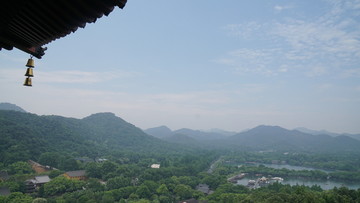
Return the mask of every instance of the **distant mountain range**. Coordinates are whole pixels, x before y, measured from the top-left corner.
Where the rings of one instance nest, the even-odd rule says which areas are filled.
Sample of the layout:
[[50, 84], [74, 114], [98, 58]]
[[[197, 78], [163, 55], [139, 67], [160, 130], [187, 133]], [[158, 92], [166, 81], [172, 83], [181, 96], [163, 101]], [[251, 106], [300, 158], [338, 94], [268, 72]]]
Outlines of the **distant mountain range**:
[[68, 118], [59, 116], [41, 116], [20, 111], [7, 108], [17, 106], [6, 104], [7, 110], [0, 110], [0, 161], [7, 162], [14, 159], [14, 156], [26, 159], [35, 158], [44, 152], [53, 151], [82, 155], [92, 154], [93, 158], [105, 153], [120, 150], [128, 150], [134, 152], [158, 152], [165, 153], [197, 149], [196, 148], [230, 150], [252, 150], [263, 151], [267, 150], [280, 151], [330, 152], [360, 152], [360, 141], [346, 135], [338, 135], [312, 134], [295, 130], [288, 130], [278, 126], [266, 126], [262, 125], [246, 131], [238, 133], [229, 132], [217, 130], [208, 132], [183, 128], [173, 131], [165, 126], [148, 129], [144, 131], [129, 123], [112, 113], [97, 113], [81, 119]]
[[251, 147], [252, 149], [263, 150], [288, 150], [292, 151], [297, 150], [310, 152], [311, 151], [333, 152], [338, 151], [356, 151], [360, 152], [360, 141], [350, 137], [344, 135], [333, 137], [329, 135], [314, 135], [306, 133], [296, 130], [289, 130], [282, 128], [278, 126], [269, 126], [261, 125], [245, 132], [242, 132], [232, 136], [227, 139], [227, 142], [234, 144], [235, 142], [238, 146]]
[[167, 126], [162, 126], [145, 130], [145, 132], [151, 135], [170, 142], [191, 145], [198, 145], [204, 147], [229, 148], [234, 148], [248, 150], [268, 150], [307, 151], [320, 151], [324, 152], [335, 151], [360, 151], [360, 140], [357, 140], [350, 136], [333, 134], [329, 135], [321, 133], [316, 134], [312, 131], [314, 134], [297, 130], [290, 130], [277, 126], [269, 126], [261, 125], [252, 129], [238, 133], [232, 134], [226, 134], [193, 130], [184, 128], [176, 131], [171, 131]]
[[186, 136], [192, 139], [200, 141], [209, 140], [216, 140], [225, 138], [235, 134], [237, 133], [233, 132], [232, 132], [220, 130], [216, 129], [216, 130], [209, 131], [191, 130], [193, 129], [184, 128], [177, 130], [173, 131], [167, 127], [165, 126], [161, 126], [159, 127], [151, 128], [144, 130], [144, 132], [155, 137], [162, 139], [171, 140], [171, 137], [181, 135]]
[[339, 136], [345, 136], [352, 137], [352, 138], [360, 140], [360, 134], [356, 134], [342, 133], [334, 133], [324, 130], [319, 131], [313, 130], [308, 129], [303, 127], [301, 127], [294, 129], [305, 133], [306, 133], [314, 135], [329, 135], [334, 137]]

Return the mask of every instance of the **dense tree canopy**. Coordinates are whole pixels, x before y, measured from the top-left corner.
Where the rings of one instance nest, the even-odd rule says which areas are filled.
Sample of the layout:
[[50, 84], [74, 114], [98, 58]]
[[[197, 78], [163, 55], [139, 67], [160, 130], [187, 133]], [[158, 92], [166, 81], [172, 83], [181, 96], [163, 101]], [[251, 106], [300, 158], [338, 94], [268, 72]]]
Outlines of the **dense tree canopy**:
[[[328, 153], [287, 152], [274, 150], [269, 152], [245, 151], [240, 148], [221, 149], [217, 148], [207, 148], [177, 144], [170, 144], [145, 134], [141, 130], [109, 113], [93, 115], [84, 119], [71, 119], [55, 116], [39, 116], [27, 113], [0, 111], [0, 171], [6, 171], [10, 176], [7, 180], [0, 180], [0, 187], [8, 187], [12, 193], [7, 196], [0, 196], [0, 202], [47, 202], [51, 203], [70, 202], [134, 202], [169, 203], [193, 198], [214, 203], [222, 202], [226, 203], [251, 202], [360, 202], [360, 189], [354, 190], [344, 187], [325, 190], [318, 186], [286, 185], [276, 183], [257, 189], [251, 189], [247, 187], [228, 182], [228, 178], [237, 174], [245, 172], [251, 175], [260, 173], [266, 176], [296, 177], [339, 180], [343, 181], [352, 180], [360, 181], [360, 156], [356, 153], [345, 152], [336, 154]], [[27, 162], [30, 158], [44, 165], [53, 167], [57, 169], [39, 175], [49, 175], [51, 181], [38, 188], [34, 193], [26, 194], [24, 181], [37, 175]], [[269, 164], [273, 162], [312, 167], [320, 170], [301, 170], [277, 169], [266, 167], [261, 164]], [[66, 179], [63, 175], [64, 171], [85, 170], [87, 179], [82, 181]], [[198, 190], [198, 184], [207, 184], [209, 191], [205, 192]], [[160, 168], [150, 168], [155, 163], [160, 164]], [[248, 165], [244, 163], [258, 163], [254, 165]], [[331, 171], [325, 172], [319, 169], [326, 169]]]

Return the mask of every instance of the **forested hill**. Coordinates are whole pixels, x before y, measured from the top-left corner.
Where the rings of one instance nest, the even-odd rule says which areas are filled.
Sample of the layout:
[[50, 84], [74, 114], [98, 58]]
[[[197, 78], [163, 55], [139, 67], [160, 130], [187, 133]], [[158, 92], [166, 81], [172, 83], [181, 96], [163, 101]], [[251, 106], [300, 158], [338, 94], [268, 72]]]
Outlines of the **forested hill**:
[[117, 117], [112, 113], [97, 113], [85, 118], [81, 120], [89, 129], [91, 129], [92, 133], [88, 135], [88, 139], [94, 140], [98, 143], [104, 144], [108, 147], [115, 148], [124, 148], [143, 151], [149, 150], [164, 149], [170, 149], [174, 146], [169, 146], [169, 144], [159, 139], [149, 135], [143, 132], [142, 130], [118, 117]]
[[59, 116], [40, 116], [33, 114], [14, 111], [0, 110], [0, 161], [6, 164], [22, 160], [35, 159], [41, 154], [45, 152], [57, 152], [69, 154], [73, 156], [85, 156], [93, 158], [99, 157], [118, 150], [129, 150], [139, 152], [169, 150], [174, 150], [178, 149], [171, 144], [148, 135], [142, 132], [142, 130], [116, 116], [111, 113], [101, 113], [92, 115], [83, 119], [66, 118]]
[[226, 142], [241, 146], [245, 146], [249, 147], [253, 149], [262, 150], [281, 150], [323, 152], [360, 152], [360, 141], [347, 136], [342, 136], [332, 137], [328, 135], [313, 135], [301, 132], [297, 130], [289, 130], [282, 128], [278, 126], [266, 126], [262, 125], [247, 131], [239, 133], [230, 137]]
[[236, 134], [235, 132], [230, 132], [221, 130], [207, 131], [194, 130], [186, 128], [184, 128], [177, 130], [173, 131], [168, 128], [168, 127], [164, 126], [160, 126], [160, 127], [149, 128], [149, 129], [144, 130], [144, 132], [155, 137], [161, 138], [162, 139], [166, 138], [166, 139], [170, 138], [172, 136], [181, 134], [189, 137], [198, 141], [202, 141], [215, 140], [222, 139], [230, 136]]
[[285, 151], [308, 152], [336, 153], [339, 152], [353, 152], [360, 153], [360, 141], [345, 135], [331, 136], [322, 134], [318, 135], [314, 135], [296, 130], [290, 130], [277, 126], [271, 126], [261, 125], [251, 129], [230, 136], [217, 133], [205, 132], [188, 129], [183, 128], [183, 129], [172, 131], [165, 126], [162, 126], [145, 130], [145, 132], [170, 142], [191, 146], [197, 146], [206, 149], [221, 149], [243, 151]]
[[9, 110], [23, 112], [25, 113], [26, 111], [20, 107], [14, 104], [8, 103], [0, 103], [0, 110]]
[[82, 125], [80, 120], [66, 118], [55, 116], [38, 116], [34, 114], [11, 111], [0, 110], [0, 161], [6, 163], [16, 162], [21, 160], [36, 159], [41, 153], [51, 151], [69, 153], [85, 154], [83, 153], [91, 154], [93, 149], [97, 150], [92, 143], [83, 136], [91, 132], [83, 125]]

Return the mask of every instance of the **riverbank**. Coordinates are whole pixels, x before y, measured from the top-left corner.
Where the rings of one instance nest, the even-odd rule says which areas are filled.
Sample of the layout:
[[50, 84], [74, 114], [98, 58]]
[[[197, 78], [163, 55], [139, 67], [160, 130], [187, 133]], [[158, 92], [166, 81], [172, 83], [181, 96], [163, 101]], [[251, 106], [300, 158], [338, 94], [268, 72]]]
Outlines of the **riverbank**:
[[[298, 185], [302, 185], [311, 187], [314, 186], [319, 186], [324, 190], [330, 190], [334, 188], [335, 187], [339, 188], [342, 187], [347, 187], [347, 188], [356, 190], [360, 188], [360, 183], [348, 182], [344, 182], [328, 180], [323, 181], [321, 180], [312, 180], [304, 178], [284, 178], [284, 180], [278, 182], [284, 185], [289, 185], [293, 186]], [[245, 177], [242, 179], [237, 181], [235, 185], [242, 185], [247, 186], [249, 185], [249, 181], [256, 180], [256, 177]]]
[[252, 164], [250, 165], [239, 165], [238, 170], [249, 175], [239, 180], [238, 179], [236, 184], [247, 185], [249, 180], [253, 180], [259, 177], [281, 177], [285, 179], [281, 184], [300, 185], [304, 185], [309, 186], [318, 185], [322, 188], [327, 190], [335, 187], [339, 187], [344, 186], [352, 189], [356, 189], [360, 188], [360, 181], [358, 181], [357, 177], [351, 176], [351, 174], [347, 174], [343, 179], [339, 178], [339, 173], [343, 172], [331, 172], [323, 170], [319, 170], [311, 168], [295, 166], [287, 165], [274, 165], [268, 164], [264, 165], [262, 164], [256, 165]]

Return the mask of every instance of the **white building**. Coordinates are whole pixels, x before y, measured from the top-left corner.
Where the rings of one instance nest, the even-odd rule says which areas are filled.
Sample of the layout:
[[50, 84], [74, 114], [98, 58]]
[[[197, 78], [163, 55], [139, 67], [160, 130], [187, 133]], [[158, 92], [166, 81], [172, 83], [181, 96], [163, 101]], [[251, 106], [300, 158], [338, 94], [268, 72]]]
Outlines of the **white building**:
[[160, 168], [160, 164], [153, 164], [149, 167], [154, 168]]

